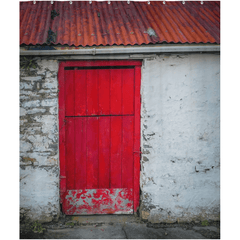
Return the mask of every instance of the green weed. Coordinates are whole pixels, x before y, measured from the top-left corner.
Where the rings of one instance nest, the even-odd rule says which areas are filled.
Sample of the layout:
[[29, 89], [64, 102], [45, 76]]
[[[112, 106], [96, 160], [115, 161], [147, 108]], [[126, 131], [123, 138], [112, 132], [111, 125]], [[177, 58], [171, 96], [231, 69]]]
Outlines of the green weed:
[[74, 222], [69, 222], [67, 223], [66, 224], [66, 225], [74, 227], [72, 226], [74, 226]]
[[46, 229], [42, 227], [41, 223], [40, 223], [37, 221], [33, 223], [31, 228], [33, 232], [38, 233], [44, 233], [42, 232]]
[[209, 224], [210, 223], [206, 220], [205, 220], [201, 222], [201, 225], [204, 226], [208, 226]]
[[39, 68], [38, 64], [37, 64], [36, 60], [35, 60], [32, 58], [21, 57], [20, 60], [20, 68], [22, 69], [29, 70], [31, 68], [35, 68], [33, 69]]

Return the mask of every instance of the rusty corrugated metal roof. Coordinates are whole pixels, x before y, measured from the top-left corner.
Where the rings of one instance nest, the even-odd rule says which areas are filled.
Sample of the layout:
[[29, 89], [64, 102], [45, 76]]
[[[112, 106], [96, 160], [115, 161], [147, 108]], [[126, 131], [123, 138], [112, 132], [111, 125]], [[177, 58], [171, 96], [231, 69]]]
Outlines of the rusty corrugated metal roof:
[[[220, 1], [204, 1], [204, 5], [199, 1], [186, 1], [184, 5], [180, 2], [171, 2], [153, 1], [149, 4], [146, 2], [135, 2], [131, 1], [128, 5], [126, 1], [111, 1], [110, 5], [106, 1], [89, 3], [89, 1], [72, 1], [71, 5], [69, 1], [61, 2], [55, 1], [52, 5], [50, 1], [36, 1], [36, 5], [32, 2], [20, 2], [20, 44], [32, 45], [50, 43], [55, 44], [81, 46], [132, 45], [138, 45], [154, 43], [220, 43]], [[51, 13], [56, 15], [52, 20]]]

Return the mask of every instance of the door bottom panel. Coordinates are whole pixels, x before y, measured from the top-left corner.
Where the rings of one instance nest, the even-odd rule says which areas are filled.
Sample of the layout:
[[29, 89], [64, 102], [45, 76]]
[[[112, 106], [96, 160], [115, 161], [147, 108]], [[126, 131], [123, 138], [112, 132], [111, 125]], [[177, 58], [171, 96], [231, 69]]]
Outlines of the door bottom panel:
[[105, 214], [133, 214], [133, 188], [111, 188], [109, 189], [97, 189], [71, 190], [67, 190], [64, 198], [62, 208], [63, 206], [63, 212], [67, 215]]

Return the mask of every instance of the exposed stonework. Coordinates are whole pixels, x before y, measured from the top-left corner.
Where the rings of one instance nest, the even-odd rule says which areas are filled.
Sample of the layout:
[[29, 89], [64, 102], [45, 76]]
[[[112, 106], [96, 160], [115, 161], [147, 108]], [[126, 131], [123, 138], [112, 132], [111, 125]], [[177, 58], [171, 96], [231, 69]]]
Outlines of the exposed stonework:
[[37, 63], [41, 69], [21, 70], [20, 75], [20, 168], [20, 204], [22, 217], [32, 220], [37, 220], [41, 222], [51, 221], [58, 218], [60, 212], [59, 199], [59, 181], [58, 130], [58, 81], [57, 77], [58, 69], [58, 61], [37, 58]]

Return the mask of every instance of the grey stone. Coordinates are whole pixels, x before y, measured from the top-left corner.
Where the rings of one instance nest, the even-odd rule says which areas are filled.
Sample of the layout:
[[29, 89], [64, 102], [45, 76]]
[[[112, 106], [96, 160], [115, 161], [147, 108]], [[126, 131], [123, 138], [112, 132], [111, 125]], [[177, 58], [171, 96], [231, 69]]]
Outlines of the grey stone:
[[52, 115], [56, 115], [58, 112], [58, 108], [56, 107], [51, 107], [49, 110], [49, 111]]
[[20, 116], [22, 116], [26, 115], [26, 111], [27, 112], [24, 108], [20, 108]]
[[57, 106], [58, 103], [56, 98], [52, 99], [46, 99], [42, 100], [41, 105], [44, 106]]
[[57, 80], [52, 82], [47, 82], [43, 84], [43, 88], [45, 88], [53, 90], [55, 90], [53, 89], [57, 90], [58, 84], [57, 85]]
[[25, 76], [20, 78], [22, 79], [20, 80], [31, 81], [38, 81], [42, 79], [42, 77], [40, 76], [28, 76], [30, 77]]
[[20, 83], [20, 89], [23, 89], [28, 90], [33, 88], [33, 85], [31, 83], [21, 82]]
[[27, 114], [31, 114], [42, 113], [46, 112], [46, 109], [36, 108], [30, 110], [29, 111], [28, 109]]
[[32, 143], [33, 149], [33, 151], [42, 152], [46, 151], [50, 151], [53, 152], [57, 150], [51, 146], [52, 142], [53, 141], [48, 138], [48, 137], [40, 135], [30, 135], [29, 137], [28, 135], [28, 140]]
[[27, 108], [39, 107], [40, 105], [40, 101], [38, 100], [34, 100], [32, 101], [27, 101], [22, 104], [22, 107]]
[[24, 141], [20, 141], [20, 151], [22, 152], [26, 152], [31, 150], [32, 146], [32, 144], [28, 142]]

